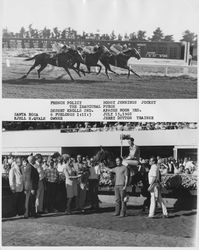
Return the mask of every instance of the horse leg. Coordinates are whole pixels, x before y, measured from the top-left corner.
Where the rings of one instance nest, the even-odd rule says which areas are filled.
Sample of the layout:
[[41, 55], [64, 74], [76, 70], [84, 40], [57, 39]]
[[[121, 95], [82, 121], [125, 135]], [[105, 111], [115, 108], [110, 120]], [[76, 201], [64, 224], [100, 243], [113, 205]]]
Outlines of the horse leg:
[[99, 72], [98, 70], [97, 75], [99, 75], [101, 71], [102, 67], [101, 65], [97, 64], [98, 68], [99, 66]]
[[23, 76], [20, 78], [22, 79], [26, 78], [33, 69], [39, 65], [39, 63], [35, 62], [33, 66], [31, 66], [31, 67], [27, 73]]
[[108, 66], [106, 66], [109, 71], [117, 75], [118, 77], [119, 75], [119, 74], [112, 70], [109, 64], [106, 65]]
[[73, 82], [74, 80], [72, 76], [67, 67], [64, 67], [65, 71], [67, 72], [70, 77]]
[[130, 75], [130, 70], [128, 70], [128, 74], [127, 78], [129, 79]]
[[129, 70], [137, 76], [137, 77], [141, 78], [141, 76], [136, 73], [136, 72], [131, 69]]
[[88, 65], [86, 65], [88, 72], [85, 73], [91, 73], [90, 68], [90, 66]]
[[127, 76], [129, 79], [130, 73], [131, 72], [137, 76], [137, 77], [141, 78], [141, 76], [139, 75], [128, 66], [124, 67], [128, 70], [128, 76]]
[[40, 74], [42, 70], [44, 70], [45, 67], [46, 69], [47, 64], [45, 64], [41, 65], [41, 67], [37, 70], [38, 74], [38, 78], [40, 79]]
[[109, 80], [110, 79], [111, 81], [111, 79], [108, 73], [108, 69], [109, 68], [105, 67], [105, 72]]
[[80, 78], [81, 76], [82, 75], [78, 72], [81, 71], [80, 69], [76, 68], [73, 66], [71, 66], [71, 70], [72, 69], [77, 73]]

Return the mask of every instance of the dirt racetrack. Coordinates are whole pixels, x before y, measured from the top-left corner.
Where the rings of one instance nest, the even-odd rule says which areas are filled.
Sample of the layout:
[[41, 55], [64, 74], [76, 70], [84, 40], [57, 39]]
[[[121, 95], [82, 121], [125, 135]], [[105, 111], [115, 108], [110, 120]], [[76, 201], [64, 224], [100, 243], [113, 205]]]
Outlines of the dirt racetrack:
[[119, 70], [120, 76], [116, 76], [110, 73], [112, 80], [108, 80], [104, 72], [104, 68], [102, 69], [102, 73], [97, 76], [95, 72], [80, 78], [74, 71], [70, 70], [76, 82], [72, 82], [67, 74], [62, 68], [56, 68], [49, 65], [41, 74], [41, 81], [37, 77], [37, 71], [33, 70], [30, 74], [27, 79], [20, 79], [29, 69], [32, 64], [33, 66], [33, 61], [25, 62], [23, 58], [12, 57], [8, 60], [3, 59], [3, 77], [2, 94], [3, 98], [47, 98], [51, 99], [54, 98], [58, 99], [67, 98], [116, 98], [120, 99], [127, 98], [155, 98], [159, 99], [182, 98], [197, 98], [197, 80], [192, 78], [186, 77], [149, 76], [143, 75], [141, 79], [136, 77], [135, 75], [131, 75], [129, 79], [127, 79], [126, 71]]

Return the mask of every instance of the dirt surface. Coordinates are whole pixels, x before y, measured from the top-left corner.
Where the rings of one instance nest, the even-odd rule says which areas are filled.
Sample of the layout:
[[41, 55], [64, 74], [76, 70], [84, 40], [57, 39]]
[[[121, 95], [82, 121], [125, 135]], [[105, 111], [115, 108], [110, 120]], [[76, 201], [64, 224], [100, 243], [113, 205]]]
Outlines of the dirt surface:
[[196, 219], [196, 211], [192, 210], [175, 212], [170, 207], [169, 212], [171, 217], [167, 219], [162, 219], [160, 208], [157, 212], [156, 219], [147, 219], [147, 213], [142, 212], [140, 206], [136, 205], [128, 207], [128, 216], [121, 218], [113, 216], [114, 209], [113, 204], [103, 203], [101, 205], [102, 209], [97, 213], [87, 211], [85, 214], [80, 214], [76, 213], [72, 215], [67, 215], [63, 213], [51, 214], [45, 215], [40, 218], [27, 220], [20, 218], [7, 219], [2, 222], [2, 242], [4, 246], [158, 246], [167, 247], [171, 246], [186, 247], [194, 246], [195, 223]]
[[30, 74], [27, 79], [20, 79], [29, 69], [33, 62], [25, 62], [23, 58], [14, 58], [10, 58], [7, 62], [3, 59], [3, 81], [2, 92], [3, 98], [47, 98], [51, 99], [54, 98], [58, 99], [63, 98], [116, 98], [120, 99], [127, 98], [155, 98], [159, 99], [164, 98], [170, 99], [171, 98], [197, 98], [197, 80], [192, 78], [184, 77], [148, 76], [143, 75], [141, 79], [132, 74], [128, 80], [127, 78], [126, 71], [116, 70], [121, 75], [117, 76], [110, 74], [112, 80], [108, 80], [103, 69], [101, 74], [97, 76], [95, 72], [80, 78], [71, 69], [71, 72], [75, 80], [73, 83], [63, 69], [49, 66], [41, 73], [41, 80], [38, 80], [37, 75], [37, 71], [33, 70]]

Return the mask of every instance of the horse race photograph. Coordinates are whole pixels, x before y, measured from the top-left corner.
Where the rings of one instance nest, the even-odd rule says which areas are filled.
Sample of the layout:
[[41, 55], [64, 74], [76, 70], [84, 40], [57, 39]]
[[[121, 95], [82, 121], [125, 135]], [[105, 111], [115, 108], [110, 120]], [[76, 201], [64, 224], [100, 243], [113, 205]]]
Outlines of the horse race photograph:
[[[2, 20], [2, 98], [38, 98], [42, 99], [59, 98], [141, 98], [170, 99], [197, 98], [197, 31], [198, 17], [197, 10], [198, 4], [196, 0], [191, 0], [191, 3], [186, 0], [165, 1], [161, 0], [78, 0], [20, 0], [16, 1], [10, 0], [2, 0], [3, 11]], [[186, 17], [191, 13], [191, 18]]]

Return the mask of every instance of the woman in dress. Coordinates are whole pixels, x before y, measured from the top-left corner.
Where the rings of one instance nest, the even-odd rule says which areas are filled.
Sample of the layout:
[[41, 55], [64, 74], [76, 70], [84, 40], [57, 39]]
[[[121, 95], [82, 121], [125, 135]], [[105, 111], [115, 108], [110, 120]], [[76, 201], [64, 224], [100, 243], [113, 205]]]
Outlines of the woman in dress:
[[74, 167], [71, 159], [69, 155], [67, 160], [66, 158], [66, 165], [64, 169], [63, 168], [63, 172], [64, 174], [66, 179], [65, 180], [67, 196], [67, 207], [66, 212], [67, 214], [71, 214], [71, 206], [72, 200], [73, 198], [77, 199], [77, 187], [78, 181], [77, 181], [80, 176], [81, 178], [81, 175], [77, 175], [77, 173]]

